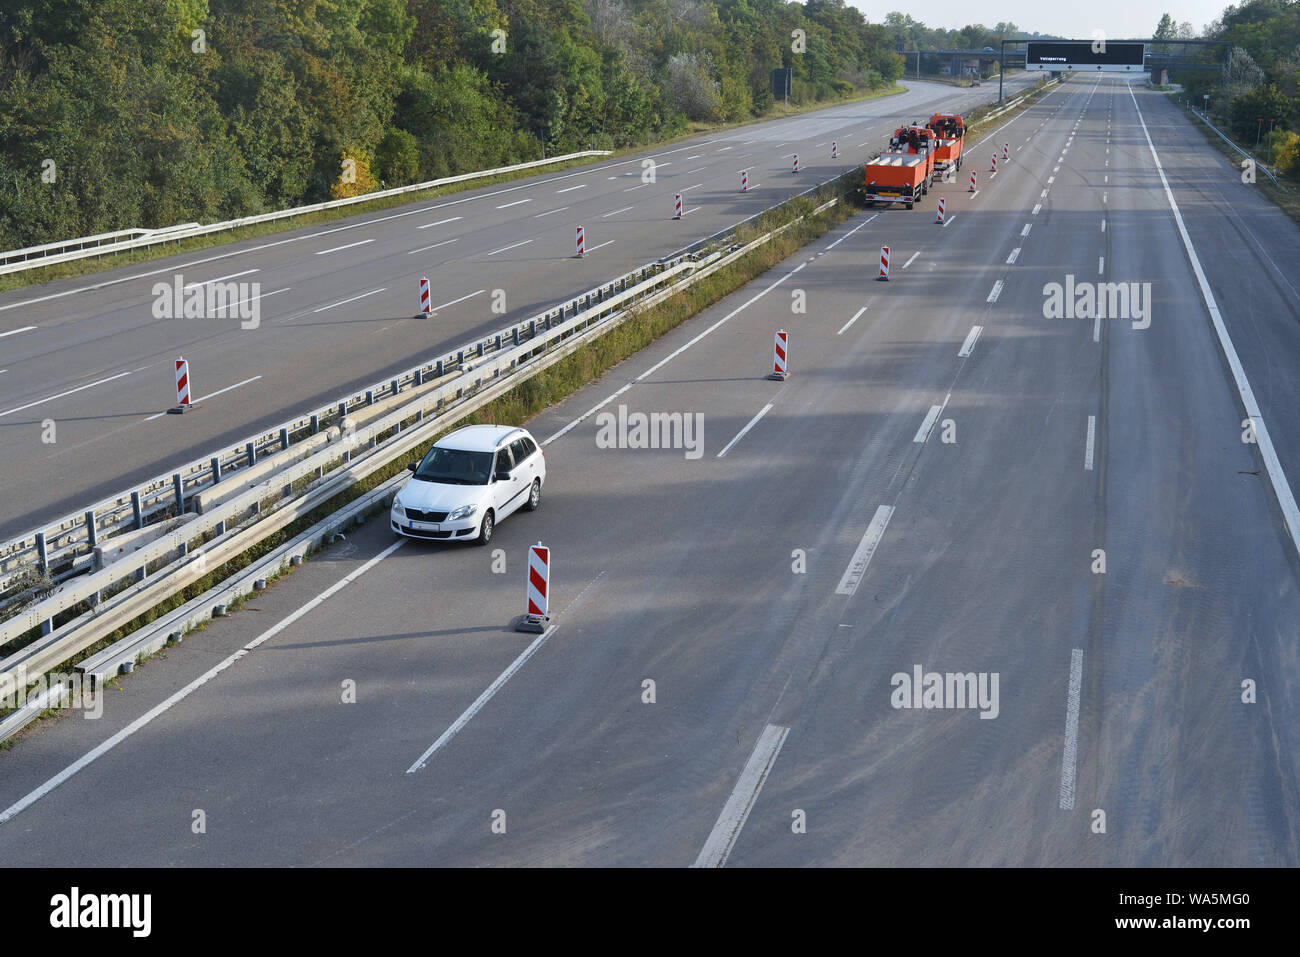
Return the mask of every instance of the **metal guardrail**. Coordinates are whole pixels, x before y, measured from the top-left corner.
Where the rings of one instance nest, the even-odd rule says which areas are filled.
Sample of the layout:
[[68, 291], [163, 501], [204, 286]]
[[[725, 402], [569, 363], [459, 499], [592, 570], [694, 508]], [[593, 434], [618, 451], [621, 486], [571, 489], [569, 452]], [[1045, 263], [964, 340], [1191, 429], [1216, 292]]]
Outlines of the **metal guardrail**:
[[[0, 646], [39, 628], [42, 635], [0, 662], [0, 688], [34, 680], [205, 576], [209, 564], [222, 564], [413, 449], [444, 426], [573, 351], [623, 320], [633, 303], [653, 303], [772, 238], [791, 223], [741, 246], [647, 266], [524, 323], [519, 323], [494, 338], [494, 348], [478, 362], [466, 360], [437, 384], [411, 382], [412, 399], [382, 410], [360, 435], [344, 428], [344, 411], [323, 443], [212, 508], [178, 514], [161, 533], [113, 561], [82, 568], [83, 573], [0, 623]], [[835, 204], [833, 199], [816, 208], [815, 214]], [[644, 277], [632, 285], [625, 280], [635, 275]]]
[[0, 544], [0, 617], [27, 582], [45, 582], [46, 588], [92, 569], [97, 553], [109, 548], [116, 536], [139, 531], [185, 513], [194, 497], [256, 465], [261, 459], [289, 450], [359, 411], [477, 362], [506, 346], [528, 341], [556, 323], [650, 278], [677, 260], [666, 260], [643, 266], [549, 310], [408, 368], [387, 380], [356, 391], [139, 484], [78, 511]]
[[611, 151], [589, 150], [488, 170], [478, 171], [385, 190], [206, 225], [193, 223], [156, 229], [131, 229], [4, 252], [0, 252], [0, 275], [28, 270], [81, 258], [96, 257], [262, 223], [404, 194], [423, 191], [445, 185], [548, 165], [585, 157], [610, 155]]
[[1199, 119], [1239, 154], [1256, 164], [1256, 168], [1262, 171], [1277, 186], [1278, 182], [1275, 170], [1271, 170], [1268, 166], [1260, 162], [1253, 156], [1239, 146], [1210, 121], [1207, 116], [1189, 105], [1186, 110]]

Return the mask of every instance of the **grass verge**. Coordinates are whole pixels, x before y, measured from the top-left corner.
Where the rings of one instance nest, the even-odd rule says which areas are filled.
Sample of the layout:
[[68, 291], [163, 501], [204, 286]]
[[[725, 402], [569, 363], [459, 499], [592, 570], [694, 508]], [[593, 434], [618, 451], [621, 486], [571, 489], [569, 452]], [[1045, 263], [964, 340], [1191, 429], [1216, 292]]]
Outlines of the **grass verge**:
[[[1300, 190], [1286, 180], [1285, 176], [1280, 176], [1278, 186], [1261, 173], [1257, 173], [1254, 187], [1258, 189], [1285, 213], [1294, 222], [1300, 225]], [[1209, 145], [1228, 160], [1234, 177], [1239, 179], [1242, 172], [1240, 164], [1242, 157], [1226, 143], [1211, 129], [1194, 116], [1186, 115], [1189, 123], [1199, 130]], [[1177, 96], [1168, 94], [1170, 101], [1177, 103]]]

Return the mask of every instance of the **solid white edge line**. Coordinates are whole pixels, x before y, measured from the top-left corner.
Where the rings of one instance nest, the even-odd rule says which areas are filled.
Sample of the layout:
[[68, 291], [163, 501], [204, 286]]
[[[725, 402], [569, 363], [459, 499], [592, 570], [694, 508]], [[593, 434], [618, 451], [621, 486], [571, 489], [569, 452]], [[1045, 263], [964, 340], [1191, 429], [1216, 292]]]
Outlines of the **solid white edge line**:
[[878, 508], [851, 559], [836, 589], [836, 594], [853, 596], [885, 531], [894, 510], [892, 506], [883, 505]]
[[1096, 429], [1096, 415], [1089, 415], [1088, 419], [1085, 454], [1085, 470], [1093, 470]]
[[1127, 89], [1134, 104], [1180, 235], [1219, 340], [1220, 346], [1228, 362], [1246, 414], [1254, 426], [1255, 438], [1285, 521], [1289, 529], [1294, 548], [1300, 554], [1300, 510], [1272, 443], [1244, 369], [1234, 347], [1166, 177], [1130, 84]]
[[959, 357], [968, 357], [973, 354], [973, 349], [983, 329], [983, 325], [974, 325], [963, 344], [958, 354]]
[[430, 228], [463, 219], [461, 216], [457, 216], [435, 222], [418, 226], [416, 228], [421, 230], [423, 229]]
[[749, 421], [716, 456], [718, 458], [724, 457], [730, 449], [738, 443], [758, 422], [774, 405], [769, 402], [762, 410]]
[[1093, 342], [1099, 342], [1101, 329], [1101, 317], [1099, 315], [1094, 318]]
[[37, 329], [37, 326], [27, 326], [0, 333], [0, 338], [2, 338], [23, 332]]
[[880, 213], [874, 214], [862, 223], [855, 227], [843, 236], [831, 243], [826, 247], [824, 251], [828, 251], [841, 243], [876, 218]]
[[534, 200], [531, 198], [527, 198], [496, 206], [495, 209], [500, 210], [531, 202]]
[[1071, 661], [1067, 700], [1067, 709], [1060, 789], [1059, 807], [1063, 810], [1073, 810], [1075, 803], [1075, 793], [1078, 729], [1080, 709], [1082, 666], [1083, 649], [1073, 648], [1071, 654]]
[[759, 738], [713, 828], [693, 865], [698, 868], [719, 868], [724, 866], [754, 805], [789, 732], [789, 728], [775, 725], [767, 725]]
[[430, 758], [466, 726], [469, 722], [531, 657], [536, 653], [555, 631], [558, 625], [551, 625], [526, 648], [456, 720], [416, 761], [405, 773], [409, 774], [414, 773], [424, 768]]
[[97, 746], [40, 786], [0, 813], [0, 824], [7, 822], [149, 723], [256, 648], [320, 605], [330, 597], [360, 577], [407, 542], [404, 537], [388, 547], [347, 576], [289, 615], [162, 702]]

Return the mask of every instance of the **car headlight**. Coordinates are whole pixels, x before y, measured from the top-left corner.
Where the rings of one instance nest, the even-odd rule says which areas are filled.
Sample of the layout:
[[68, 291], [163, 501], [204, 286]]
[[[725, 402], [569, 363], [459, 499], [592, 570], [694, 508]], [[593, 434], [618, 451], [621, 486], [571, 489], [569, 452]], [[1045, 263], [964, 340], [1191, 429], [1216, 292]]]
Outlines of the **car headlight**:
[[401, 502], [395, 499], [392, 506], [392, 513], [405, 519], [405, 510]]
[[447, 521], [454, 521], [472, 516], [476, 511], [476, 505], [466, 505], [451, 511], [447, 516]]

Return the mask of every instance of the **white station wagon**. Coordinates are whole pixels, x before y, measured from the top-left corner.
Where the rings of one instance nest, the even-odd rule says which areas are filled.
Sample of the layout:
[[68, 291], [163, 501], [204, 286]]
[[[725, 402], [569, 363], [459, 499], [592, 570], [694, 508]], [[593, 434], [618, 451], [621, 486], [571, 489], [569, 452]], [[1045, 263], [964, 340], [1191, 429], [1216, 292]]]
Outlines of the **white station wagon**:
[[473, 538], [479, 546], [490, 542], [495, 525], [520, 507], [530, 512], [539, 506], [546, 473], [544, 453], [526, 429], [493, 425], [476, 425], [462, 428], [440, 439], [420, 462], [408, 465], [413, 475], [395, 497], [389, 517], [393, 531], [408, 537], [441, 540]]

